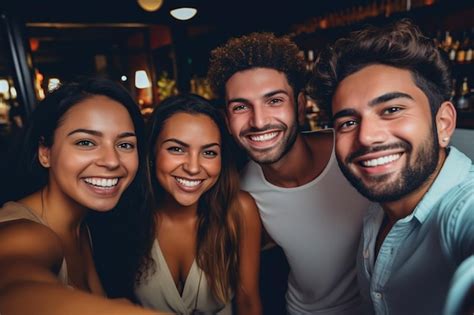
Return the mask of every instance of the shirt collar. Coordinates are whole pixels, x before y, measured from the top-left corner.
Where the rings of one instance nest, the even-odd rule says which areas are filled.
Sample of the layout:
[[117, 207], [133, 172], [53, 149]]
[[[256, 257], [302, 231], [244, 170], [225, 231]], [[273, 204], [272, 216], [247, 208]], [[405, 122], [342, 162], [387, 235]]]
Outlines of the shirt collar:
[[415, 217], [421, 224], [425, 221], [430, 212], [438, 201], [452, 188], [462, 181], [467, 176], [472, 165], [472, 161], [466, 156], [454, 147], [449, 147], [447, 150], [448, 155], [438, 175], [429, 189], [418, 204], [412, 214], [402, 219], [404, 221], [408, 221]]

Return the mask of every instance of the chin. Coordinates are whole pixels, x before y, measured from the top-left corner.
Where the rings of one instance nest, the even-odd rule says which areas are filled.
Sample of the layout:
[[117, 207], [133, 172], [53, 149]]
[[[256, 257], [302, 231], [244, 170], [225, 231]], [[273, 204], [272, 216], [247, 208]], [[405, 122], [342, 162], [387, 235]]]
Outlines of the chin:
[[89, 206], [88, 207], [90, 210], [100, 212], [106, 212], [110, 211], [116, 207], [118, 203], [118, 201], [114, 201], [110, 202], [107, 202], [92, 204]]

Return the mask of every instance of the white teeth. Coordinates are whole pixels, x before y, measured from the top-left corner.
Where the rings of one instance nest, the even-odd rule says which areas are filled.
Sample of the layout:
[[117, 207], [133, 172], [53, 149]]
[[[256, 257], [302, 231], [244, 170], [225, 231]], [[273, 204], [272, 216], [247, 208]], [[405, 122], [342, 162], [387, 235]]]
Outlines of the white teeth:
[[118, 182], [118, 178], [109, 179], [103, 178], [85, 178], [84, 181], [92, 185], [99, 187], [107, 187], [107, 188], [115, 186]]
[[364, 161], [361, 163], [365, 166], [369, 167], [373, 167], [382, 165], [387, 164], [396, 160], [400, 158], [401, 154], [392, 154], [394, 155], [390, 155], [382, 157], [375, 159]]
[[198, 185], [203, 181], [201, 180], [189, 180], [181, 178], [175, 177], [178, 182], [184, 186], [189, 187], [194, 187]]
[[268, 133], [260, 135], [254, 135], [250, 136], [250, 139], [253, 141], [259, 142], [263, 141], [267, 141], [276, 137], [278, 133], [279, 132], [270, 132], [272, 133]]

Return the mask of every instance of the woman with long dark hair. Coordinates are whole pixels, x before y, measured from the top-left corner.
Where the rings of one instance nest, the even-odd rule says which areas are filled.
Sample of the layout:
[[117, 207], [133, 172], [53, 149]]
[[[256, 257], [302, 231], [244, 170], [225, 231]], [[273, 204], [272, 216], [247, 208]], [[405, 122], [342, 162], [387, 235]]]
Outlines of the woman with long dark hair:
[[135, 291], [138, 299], [144, 306], [182, 314], [190, 314], [194, 312], [231, 314], [231, 301], [234, 295], [238, 314], [261, 314], [261, 307], [258, 292], [258, 276], [261, 224], [254, 200], [247, 194], [239, 190], [238, 174], [233, 163], [231, 141], [222, 114], [206, 100], [196, 95], [182, 95], [167, 99], [156, 108], [151, 117], [148, 144], [148, 154], [149, 178], [154, 202], [153, 227], [148, 239], [148, 259], [142, 259], [143, 263]]
[[[17, 167], [12, 169], [12, 177], [9, 184], [13, 187], [11, 201], [4, 204], [0, 211], [0, 313], [5, 314], [156, 314], [128, 303], [108, 300], [96, 271], [93, 255], [89, 227], [93, 214], [106, 214], [112, 210], [126, 216], [131, 212], [138, 213], [144, 196], [144, 164], [139, 161], [144, 159], [144, 127], [137, 105], [125, 90], [113, 82], [99, 79], [91, 79], [78, 83], [65, 84], [53, 92], [38, 104], [30, 120], [17, 156]], [[92, 225], [107, 232], [110, 222], [98, 219]], [[95, 251], [102, 246], [94, 246]]]

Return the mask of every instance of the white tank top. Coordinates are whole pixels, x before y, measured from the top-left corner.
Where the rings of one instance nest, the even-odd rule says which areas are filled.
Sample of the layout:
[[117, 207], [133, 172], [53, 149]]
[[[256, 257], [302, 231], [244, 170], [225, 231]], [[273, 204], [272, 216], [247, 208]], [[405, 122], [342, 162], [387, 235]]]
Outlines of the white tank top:
[[307, 184], [293, 188], [284, 188], [273, 185], [266, 180], [260, 166], [251, 160], [242, 173], [241, 187], [252, 195], [258, 206], [263, 225], [271, 237], [284, 250], [290, 266], [288, 289], [286, 296], [288, 312], [292, 314], [344, 314], [351, 315], [358, 314], [360, 305], [359, 291], [356, 280], [356, 255], [362, 227], [362, 219], [370, 203], [356, 191], [345, 178], [339, 169], [333, 149], [331, 157], [326, 167], [319, 176]]

